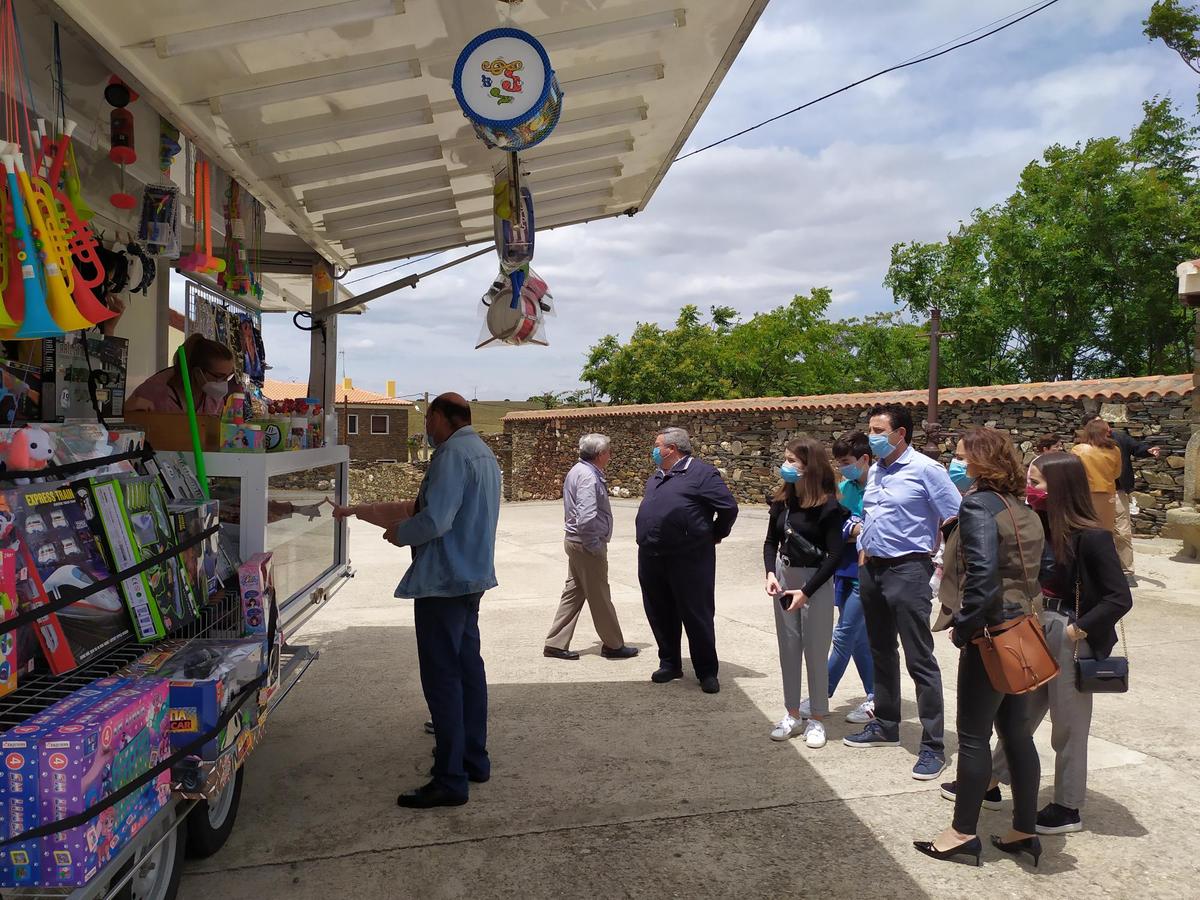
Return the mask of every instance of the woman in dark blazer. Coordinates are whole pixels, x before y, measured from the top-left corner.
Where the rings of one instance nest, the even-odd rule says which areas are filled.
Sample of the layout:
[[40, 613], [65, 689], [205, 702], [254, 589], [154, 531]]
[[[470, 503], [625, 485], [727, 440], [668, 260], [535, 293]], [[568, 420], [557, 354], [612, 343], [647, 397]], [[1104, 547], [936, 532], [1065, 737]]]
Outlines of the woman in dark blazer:
[[[1037, 458], [1029, 469], [1028, 503], [1043, 518], [1047, 539], [1040, 578], [1045, 604], [1042, 619], [1048, 644], [1061, 666], [1062, 673], [1033, 695], [1033, 724], [1035, 728], [1049, 711], [1052, 724], [1052, 743], [1056, 756], [1054, 801], [1037, 813], [1037, 832], [1043, 835], [1082, 831], [1080, 811], [1085, 801], [1087, 776], [1087, 749], [1094, 695], [1076, 690], [1074, 657], [1106, 659], [1117, 645], [1117, 623], [1132, 608], [1132, 596], [1119, 559], [1111, 531], [1096, 516], [1085, 469], [1077, 457], [1064, 453], [1050, 453]], [[995, 758], [998, 780], [1007, 783], [1007, 771], [1000, 753]], [[1076, 615], [1076, 586], [1081, 607]]]

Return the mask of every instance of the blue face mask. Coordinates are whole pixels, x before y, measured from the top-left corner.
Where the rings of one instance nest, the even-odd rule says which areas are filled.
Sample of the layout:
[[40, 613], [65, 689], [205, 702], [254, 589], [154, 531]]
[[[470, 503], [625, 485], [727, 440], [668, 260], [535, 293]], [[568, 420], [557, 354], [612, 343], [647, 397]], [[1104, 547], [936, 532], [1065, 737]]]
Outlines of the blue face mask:
[[782, 479], [787, 483], [795, 483], [799, 480], [801, 473], [799, 469], [794, 465], [790, 463], [786, 463], [780, 467], [779, 472]]
[[843, 476], [850, 481], [856, 481], [861, 478], [863, 471], [859, 465], [855, 464], [841, 466], [840, 471]]
[[431, 448], [436, 449], [437, 443], [427, 431], [424, 436], [426, 445]]
[[967, 491], [976, 480], [968, 474], [966, 463], [959, 459], [955, 459], [950, 462], [948, 469], [948, 473], [953, 483], [962, 491]]
[[889, 440], [887, 435], [879, 434], [870, 434], [868, 437], [871, 451], [874, 456], [880, 459], [883, 459], [890, 455], [895, 449]]
[[659, 447], [655, 446], [652, 450], [651, 457], [655, 465], [661, 468], [663, 464], [663, 459], [661, 451]]

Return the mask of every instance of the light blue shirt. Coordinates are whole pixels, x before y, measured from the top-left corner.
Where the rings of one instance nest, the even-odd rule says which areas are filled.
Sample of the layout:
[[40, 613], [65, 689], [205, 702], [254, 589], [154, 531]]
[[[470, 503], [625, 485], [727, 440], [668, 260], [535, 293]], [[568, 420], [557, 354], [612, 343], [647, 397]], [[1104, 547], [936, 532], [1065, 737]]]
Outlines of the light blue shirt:
[[910, 446], [895, 462], [888, 466], [877, 460], [871, 467], [863, 502], [863, 530], [857, 544], [869, 557], [894, 558], [916, 553], [932, 553], [938, 542], [938, 529], [942, 521], [958, 516], [961, 495], [943, 466]]
[[590, 461], [579, 460], [571, 469], [564, 480], [563, 495], [566, 539], [581, 544], [590, 552], [598, 554], [602, 552], [612, 536], [613, 520], [604, 473]]
[[413, 547], [413, 562], [394, 593], [397, 598], [454, 597], [483, 592], [497, 585], [494, 567], [494, 555], [500, 496], [500, 471], [494, 454], [471, 426], [459, 429], [436, 449], [418, 494], [416, 515], [394, 527], [395, 542]]

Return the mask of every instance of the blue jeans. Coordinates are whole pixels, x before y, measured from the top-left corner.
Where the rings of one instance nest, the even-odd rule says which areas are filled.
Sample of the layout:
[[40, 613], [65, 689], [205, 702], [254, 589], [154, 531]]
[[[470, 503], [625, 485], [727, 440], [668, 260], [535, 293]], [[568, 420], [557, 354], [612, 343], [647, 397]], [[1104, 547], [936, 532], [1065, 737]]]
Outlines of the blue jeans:
[[874, 694], [874, 673], [871, 651], [857, 579], [839, 576], [835, 578], [835, 602], [840, 611], [838, 622], [833, 633], [832, 648], [828, 661], [829, 693], [832, 696], [851, 659], [853, 659], [866, 693], [871, 698]]
[[490, 762], [486, 749], [487, 725], [487, 690], [484, 664], [480, 654], [479, 609], [482, 593], [462, 596], [419, 598], [415, 600], [414, 617], [421, 682], [434, 728], [436, 744], [432, 779], [454, 793], [468, 794], [468, 773], [480, 778], [490, 775]]

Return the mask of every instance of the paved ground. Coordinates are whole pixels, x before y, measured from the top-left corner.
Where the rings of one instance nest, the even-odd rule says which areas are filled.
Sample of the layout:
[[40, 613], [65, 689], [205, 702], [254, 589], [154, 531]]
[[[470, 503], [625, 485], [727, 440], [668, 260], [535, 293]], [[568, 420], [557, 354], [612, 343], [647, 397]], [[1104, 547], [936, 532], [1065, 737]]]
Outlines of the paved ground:
[[[1200, 565], [1174, 560], [1172, 542], [1139, 542], [1139, 566], [1145, 576], [1128, 623], [1134, 688], [1129, 695], [1098, 698], [1091, 742], [1091, 769], [1085, 833], [1049, 839], [1038, 871], [988, 848], [982, 869], [927, 860], [910, 847], [948, 824], [952, 806], [910, 775], [918, 734], [911, 689], [906, 683], [904, 748], [861, 752], [840, 745], [851, 727], [833, 718], [829, 746], [819, 751], [766, 738], [782, 707], [772, 613], [759, 585], [765, 510], [748, 508], [719, 553], [718, 627], [723, 692], [704, 696], [692, 677], [662, 687], [647, 680], [656, 663], [638, 593], [632, 539], [633, 504], [618, 507], [611, 580], [627, 639], [650, 652], [628, 663], [604, 660], [586, 614], [577, 634], [578, 663], [543, 659], [541, 649], [564, 575], [558, 504], [505, 505], [497, 556], [501, 587], [486, 597], [482, 625], [490, 686], [494, 777], [462, 808], [421, 813], [397, 809], [395, 794], [423, 782], [432, 743], [420, 730], [425, 713], [417, 676], [410, 604], [390, 597], [408, 558], [363, 526], [355, 527], [351, 553], [359, 575], [299, 638], [321, 648], [322, 656], [280, 711], [266, 744], [251, 758], [238, 826], [225, 851], [189, 868], [181, 896], [241, 898], [636, 897], [967, 897], [1199, 897], [1200, 726], [1191, 712], [1200, 646]], [[948, 710], [954, 710], [955, 650], [940, 638]], [[834, 700], [841, 715], [861, 699], [852, 669]], [[1005, 813], [984, 812], [981, 833], [1002, 832]]]

